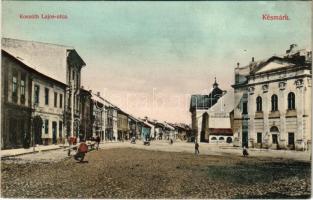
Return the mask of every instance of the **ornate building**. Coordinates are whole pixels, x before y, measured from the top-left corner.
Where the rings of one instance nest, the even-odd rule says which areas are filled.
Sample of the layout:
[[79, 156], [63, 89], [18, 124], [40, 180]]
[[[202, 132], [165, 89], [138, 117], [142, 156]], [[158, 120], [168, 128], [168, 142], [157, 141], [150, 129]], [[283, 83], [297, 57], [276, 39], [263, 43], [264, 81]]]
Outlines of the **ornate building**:
[[301, 150], [310, 148], [312, 127], [311, 124], [311, 102], [312, 52], [305, 50], [296, 50], [295, 45], [291, 45], [284, 55], [280, 56], [273, 56], [267, 59], [255, 62], [253, 57], [249, 65], [240, 68], [238, 63], [235, 69], [235, 83], [233, 87], [235, 91], [235, 101], [240, 103], [234, 111], [234, 127], [235, 141], [237, 145], [259, 148], [286, 149], [294, 149]]

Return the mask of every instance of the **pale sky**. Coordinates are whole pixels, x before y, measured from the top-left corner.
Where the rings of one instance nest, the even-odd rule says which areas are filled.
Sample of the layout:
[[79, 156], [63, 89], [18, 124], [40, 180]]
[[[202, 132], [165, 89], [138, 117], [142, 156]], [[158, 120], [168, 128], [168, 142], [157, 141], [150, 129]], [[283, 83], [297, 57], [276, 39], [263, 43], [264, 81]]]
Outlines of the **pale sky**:
[[[131, 114], [138, 117], [146, 116], [163, 121], [190, 123], [189, 102], [191, 94], [201, 94], [208, 93], [216, 76], [221, 89], [230, 90], [233, 83], [234, 69], [238, 61], [243, 65], [248, 64], [253, 56], [256, 60], [265, 58], [275, 54], [283, 54], [290, 44], [295, 43], [302, 48], [311, 48], [311, 1], [263, 2], [208, 2], [204, 1], [196, 2], [98, 2], [87, 2], [63, 1], [59, 2], [25, 1], [2, 1], [2, 33], [3, 37], [38, 41], [73, 46], [87, 64], [82, 71], [82, 85], [96, 92], [100, 91], [101, 95]], [[63, 14], [68, 16], [68, 20], [27, 20], [18, 18], [20, 14]], [[290, 21], [262, 21], [262, 14], [279, 15], [289, 15]]]

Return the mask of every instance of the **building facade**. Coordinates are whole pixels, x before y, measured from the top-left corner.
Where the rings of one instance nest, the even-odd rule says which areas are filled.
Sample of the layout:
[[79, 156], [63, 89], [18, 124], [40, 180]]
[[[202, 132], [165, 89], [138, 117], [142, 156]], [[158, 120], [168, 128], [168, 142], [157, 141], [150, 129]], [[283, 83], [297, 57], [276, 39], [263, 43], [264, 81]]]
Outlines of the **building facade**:
[[[12, 102], [16, 104], [15, 106], [21, 106], [17, 109], [24, 110], [19, 115], [17, 120], [21, 125], [17, 128], [17, 132], [24, 132], [24, 141], [32, 141], [33, 144], [55, 144], [64, 142], [66, 135], [70, 135], [74, 133], [73, 129], [74, 123], [78, 126], [80, 121], [79, 110], [79, 93], [78, 89], [80, 86], [80, 74], [81, 68], [86, 65], [84, 62], [73, 48], [61, 45], [30, 41], [6, 38], [2, 38], [2, 50], [5, 61], [2, 63], [4, 70], [2, 74], [7, 85], [4, 89], [9, 93], [13, 91], [13, 96], [5, 102], [6, 98], [4, 93], [2, 93], [3, 105], [4, 111], [12, 105], [4, 103]], [[8, 130], [9, 124], [17, 121], [14, 116], [10, 121], [7, 117], [2, 124], [2, 128], [5, 133], [4, 140], [9, 141], [5, 137], [11, 137], [15, 138], [19, 134], [21, 138], [21, 133], [16, 133]], [[22, 140], [20, 139], [11, 139], [12, 146], [19, 147]], [[80, 131], [76, 126], [76, 135]], [[25, 113], [26, 106], [28, 114]], [[74, 94], [72, 99], [70, 94]], [[78, 120], [71, 120], [76, 118]]]
[[81, 101], [80, 108], [80, 136], [84, 139], [91, 138], [92, 136], [92, 131], [93, 126], [92, 121], [93, 105], [91, 92], [86, 90], [82, 87], [81, 86], [80, 93], [80, 103]]
[[42, 144], [46, 145], [51, 144], [59, 144], [65, 142], [64, 123], [64, 98], [66, 90], [66, 85], [64, 84], [38, 74], [33, 73], [33, 82], [32, 87], [33, 95], [33, 102], [32, 106], [33, 110], [33, 132], [35, 140], [35, 144]]
[[31, 144], [31, 131], [32, 97], [31, 89], [32, 83], [32, 72], [28, 69], [24, 67], [26, 66], [14, 57], [2, 50], [1, 59], [1, 119], [1, 131], [2, 135], [1, 140], [1, 149], [15, 148], [24, 147], [29, 147]]
[[117, 113], [117, 124], [118, 136], [118, 140], [121, 141], [127, 140], [130, 139], [129, 134], [130, 130], [129, 129], [128, 115], [124, 112], [120, 110], [118, 110]]
[[118, 136], [117, 119], [118, 119], [117, 112], [117, 108], [111, 104], [107, 104], [109, 105], [106, 105], [106, 114], [107, 112], [106, 119], [106, 127], [105, 131], [106, 135], [106, 138], [111, 141], [117, 141]]
[[311, 120], [311, 103], [312, 52], [303, 49], [299, 50], [295, 49], [295, 45], [291, 45], [290, 49], [283, 56], [273, 56], [267, 59], [261, 61], [255, 62], [253, 58], [250, 64], [244, 67], [239, 67], [239, 63], [235, 71], [235, 84], [233, 85], [236, 101], [240, 102], [238, 107], [234, 111], [234, 125], [235, 139], [238, 145], [259, 148], [284, 149], [291, 149], [302, 150], [311, 148], [311, 135], [312, 131]]
[[210, 94], [206, 95], [192, 95], [191, 98], [190, 106], [191, 118], [192, 124], [191, 124], [195, 137], [196, 140], [202, 142], [208, 142], [209, 140], [208, 129], [204, 128], [202, 128], [205, 124], [208, 119], [206, 118], [208, 117], [206, 113], [207, 110], [214, 105], [223, 94], [223, 92], [218, 86], [218, 84], [215, 79], [212, 90], [211, 90]]

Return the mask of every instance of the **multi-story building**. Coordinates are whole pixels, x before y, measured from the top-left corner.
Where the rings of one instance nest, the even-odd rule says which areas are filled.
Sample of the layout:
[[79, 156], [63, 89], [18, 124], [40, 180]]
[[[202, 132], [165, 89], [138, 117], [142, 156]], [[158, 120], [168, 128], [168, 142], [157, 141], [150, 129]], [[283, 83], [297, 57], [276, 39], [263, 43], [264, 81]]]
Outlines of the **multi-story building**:
[[3, 50], [2, 49], [1, 60], [1, 109], [1, 149], [15, 148], [22, 147], [28, 147], [31, 143], [31, 130], [32, 98], [31, 88], [32, 84], [32, 73], [19, 59]]
[[130, 138], [135, 137], [136, 139], [140, 139], [140, 134], [139, 123], [141, 123], [140, 120], [130, 115], [128, 115], [129, 129], [130, 133], [129, 131], [129, 136]]
[[207, 115], [206, 113], [208, 109], [214, 105], [223, 94], [223, 91], [219, 88], [215, 78], [215, 80], [212, 90], [211, 90], [210, 94], [206, 95], [192, 95], [191, 98], [190, 107], [192, 126], [192, 130], [195, 134], [196, 140], [199, 141], [204, 142], [208, 142], [209, 138], [208, 129], [202, 129], [203, 125], [201, 125], [207, 121]]
[[91, 100], [92, 95], [91, 92], [86, 90], [82, 87], [81, 86], [80, 93], [80, 103], [81, 101], [80, 108], [80, 136], [84, 139], [91, 138], [92, 136], [92, 130], [93, 126], [92, 121], [93, 105], [92, 98]]
[[129, 134], [130, 130], [129, 129], [128, 115], [126, 113], [119, 109], [117, 112], [117, 122], [118, 136], [118, 140], [120, 140], [122, 141], [130, 139]]
[[64, 98], [66, 89], [66, 85], [53, 79], [34, 73], [33, 76], [33, 114], [33, 130], [35, 137], [35, 144], [54, 144], [61, 143], [65, 142], [65, 137], [63, 124], [64, 122]]
[[234, 125], [235, 139], [239, 145], [260, 148], [285, 149], [296, 149], [301, 150], [310, 148], [312, 128], [311, 123], [311, 102], [312, 52], [304, 49], [299, 50], [295, 49], [296, 45], [291, 45], [284, 55], [280, 56], [273, 56], [267, 59], [255, 62], [253, 57], [249, 65], [242, 67], [238, 64], [235, 70], [235, 83], [233, 87], [235, 90], [235, 101], [240, 102], [238, 107], [234, 111]]
[[[13, 102], [19, 106], [24, 113], [19, 114], [19, 123], [26, 128], [23, 129], [17, 129], [17, 133], [24, 129], [25, 142], [30, 136], [34, 144], [47, 144], [64, 142], [65, 133], [71, 135], [74, 125], [79, 126], [79, 102], [80, 74], [81, 69], [85, 64], [74, 48], [60, 45], [14, 39], [2, 38], [2, 51], [8, 55], [9, 65], [2, 67], [11, 69], [2, 73], [7, 85], [8, 92], [14, 91], [13, 99], [8, 99], [9, 102]], [[3, 132], [8, 138], [16, 136], [12, 135], [7, 127], [16, 120], [12, 117], [13, 122], [6, 117], [7, 122], [3, 123]], [[16, 141], [12, 143], [20, 143], [21, 139], [11, 139]], [[4, 61], [2, 65], [8, 65]], [[73, 105], [73, 113], [70, 105]], [[78, 130], [76, 126], [76, 133], [78, 135]], [[76, 116], [76, 123], [73, 122]], [[32, 126], [29, 124], [32, 119]], [[4, 105], [5, 109], [9, 106]], [[73, 92], [73, 98], [70, 97]], [[12, 68], [13, 65], [18, 67]]]
[[105, 131], [106, 137], [108, 140], [113, 141], [111, 140], [117, 141], [118, 136], [117, 119], [117, 107], [109, 103], [106, 106], [106, 114], [107, 112], [106, 119], [106, 127]]
[[100, 92], [97, 92], [97, 94], [90, 93], [92, 94], [91, 100], [92, 98], [92, 134], [93, 132], [92, 137], [100, 136], [101, 140], [104, 140], [105, 127], [106, 113], [105, 104], [105, 100], [100, 96]]

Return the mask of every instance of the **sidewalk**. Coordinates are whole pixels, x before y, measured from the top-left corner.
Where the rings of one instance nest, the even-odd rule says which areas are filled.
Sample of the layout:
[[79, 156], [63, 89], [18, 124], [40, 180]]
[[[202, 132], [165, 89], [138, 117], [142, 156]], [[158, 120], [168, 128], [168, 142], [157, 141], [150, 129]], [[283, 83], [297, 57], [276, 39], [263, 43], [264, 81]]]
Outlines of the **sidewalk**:
[[43, 151], [57, 150], [58, 149], [65, 148], [60, 145], [38, 145], [40, 146], [36, 146], [35, 149], [32, 147], [31, 147], [27, 149], [24, 148], [14, 149], [1, 150], [1, 158], [12, 157], [27, 154], [35, 153]]

